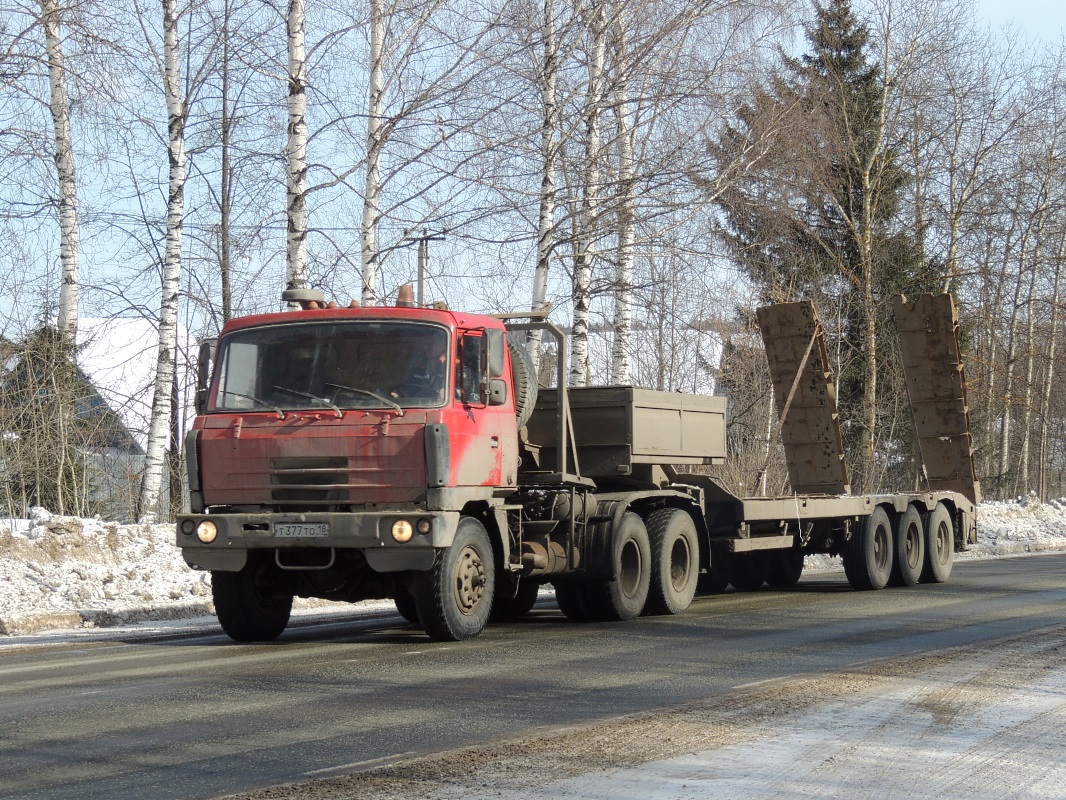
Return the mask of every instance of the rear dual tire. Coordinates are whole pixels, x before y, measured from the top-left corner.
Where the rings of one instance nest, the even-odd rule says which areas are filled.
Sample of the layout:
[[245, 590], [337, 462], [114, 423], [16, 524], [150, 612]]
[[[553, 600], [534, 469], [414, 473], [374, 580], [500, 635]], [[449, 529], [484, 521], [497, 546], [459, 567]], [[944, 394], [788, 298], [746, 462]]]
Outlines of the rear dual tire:
[[879, 506], [864, 520], [861, 528], [846, 541], [842, 555], [845, 573], [851, 586], [858, 590], [875, 590], [883, 588], [888, 584], [894, 565], [895, 537], [889, 517], [885, 509]]
[[954, 558], [954, 528], [950, 512], [942, 503], [938, 503], [932, 511], [924, 516], [925, 540], [925, 550], [924, 565], [919, 580], [923, 583], [942, 583], [948, 580], [952, 570]]

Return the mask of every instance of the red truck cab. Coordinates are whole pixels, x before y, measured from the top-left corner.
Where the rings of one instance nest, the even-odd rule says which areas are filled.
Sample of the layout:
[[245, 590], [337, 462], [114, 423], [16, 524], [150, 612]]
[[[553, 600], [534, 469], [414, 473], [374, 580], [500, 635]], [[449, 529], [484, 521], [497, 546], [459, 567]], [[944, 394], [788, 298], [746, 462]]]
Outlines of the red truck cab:
[[[198, 414], [186, 442], [192, 513], [178, 518], [177, 543], [191, 567], [211, 570], [216, 578], [258, 570], [258, 582], [268, 582], [282, 603], [297, 595], [353, 600], [394, 595], [397, 575], [430, 568], [437, 554], [452, 544], [462, 515], [484, 514], [492, 498], [518, 485], [517, 421], [505, 329], [500, 319], [433, 308], [400, 307], [326, 308], [313, 303], [301, 310], [245, 317], [227, 322], [218, 340], [213, 369], [203, 369]], [[261, 630], [236, 638], [264, 638]]]

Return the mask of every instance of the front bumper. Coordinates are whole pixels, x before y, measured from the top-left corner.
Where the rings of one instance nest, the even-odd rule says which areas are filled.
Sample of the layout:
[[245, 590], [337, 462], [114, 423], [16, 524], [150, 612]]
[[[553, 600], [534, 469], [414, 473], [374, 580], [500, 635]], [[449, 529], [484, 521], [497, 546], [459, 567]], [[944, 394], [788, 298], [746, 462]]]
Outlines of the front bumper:
[[[178, 515], [176, 527], [176, 545], [181, 548], [185, 562], [195, 569], [238, 571], [246, 564], [248, 550], [307, 549], [354, 549], [362, 551], [372, 569], [383, 572], [430, 569], [436, 552], [449, 546], [454, 538], [460, 516], [459, 511], [441, 511], [410, 513], [399, 511], [344, 513], [239, 513]], [[328, 525], [328, 534], [309, 536], [279, 536], [275, 534], [275, 525], [297, 523], [304, 525]], [[397, 520], [407, 520], [416, 529], [411, 539], [405, 543], [396, 542], [391, 533]], [[206, 519], [214, 523], [218, 532], [212, 542], [204, 543], [197, 538], [196, 529]], [[429, 520], [430, 530], [426, 534], [417, 533], [417, 522]]]

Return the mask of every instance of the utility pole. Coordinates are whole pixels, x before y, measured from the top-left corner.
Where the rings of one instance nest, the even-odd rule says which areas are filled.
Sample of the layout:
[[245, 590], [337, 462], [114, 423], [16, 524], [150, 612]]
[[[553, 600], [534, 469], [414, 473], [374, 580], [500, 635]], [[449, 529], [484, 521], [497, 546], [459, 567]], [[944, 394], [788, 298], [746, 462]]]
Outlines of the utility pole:
[[412, 235], [410, 230], [404, 232], [404, 242], [418, 242], [418, 260], [417, 293], [416, 302], [419, 307], [423, 307], [425, 303], [424, 292], [424, 285], [428, 267], [428, 243], [432, 241], [444, 241], [446, 231], [436, 234], [431, 234], [424, 228], [421, 235]]

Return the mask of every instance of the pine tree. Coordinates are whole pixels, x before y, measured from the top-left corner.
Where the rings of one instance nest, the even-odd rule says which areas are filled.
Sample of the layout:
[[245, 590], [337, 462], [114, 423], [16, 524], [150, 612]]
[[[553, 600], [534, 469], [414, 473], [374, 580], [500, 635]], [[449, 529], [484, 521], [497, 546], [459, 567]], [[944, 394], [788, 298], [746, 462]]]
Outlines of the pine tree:
[[900, 291], [913, 291], [928, 283], [914, 233], [901, 227], [900, 203], [909, 177], [899, 164], [886, 114], [887, 89], [882, 70], [872, 56], [868, 30], [855, 16], [848, 0], [831, 0], [817, 8], [814, 21], [806, 30], [808, 52], [796, 59], [785, 57], [769, 88], [758, 87], [711, 150], [723, 164], [730, 163], [741, 147], [760, 153], [749, 172], [719, 200], [726, 219], [726, 237], [733, 255], [768, 301], [813, 299], [828, 327], [837, 376], [845, 446], [850, 455], [857, 455], [852, 471], [856, 486], [872, 490], [879, 481], [873, 473], [878, 421], [879, 376], [888, 357], [879, 335], [893, 296]]

